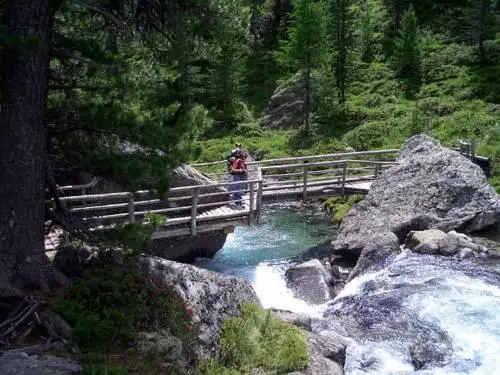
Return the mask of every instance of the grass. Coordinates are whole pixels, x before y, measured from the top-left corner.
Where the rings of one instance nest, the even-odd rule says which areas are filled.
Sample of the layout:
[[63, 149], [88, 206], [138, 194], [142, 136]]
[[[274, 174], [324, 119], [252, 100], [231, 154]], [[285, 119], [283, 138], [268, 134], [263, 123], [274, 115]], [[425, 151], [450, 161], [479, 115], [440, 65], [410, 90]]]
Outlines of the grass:
[[210, 359], [201, 364], [195, 375], [249, 375], [258, 369], [265, 373], [280, 374], [286, 374], [293, 371], [299, 371], [305, 368], [309, 361], [306, 339], [302, 331], [293, 325], [284, 322], [272, 316], [270, 311], [266, 311], [253, 304], [242, 305], [242, 317], [230, 317], [224, 323], [220, 332], [219, 349], [219, 359]]
[[356, 194], [352, 194], [344, 198], [340, 196], [336, 196], [328, 198], [325, 202], [325, 204], [329, 212], [331, 213], [333, 222], [340, 224], [343, 219], [350, 209], [357, 203], [364, 199], [363, 195]]

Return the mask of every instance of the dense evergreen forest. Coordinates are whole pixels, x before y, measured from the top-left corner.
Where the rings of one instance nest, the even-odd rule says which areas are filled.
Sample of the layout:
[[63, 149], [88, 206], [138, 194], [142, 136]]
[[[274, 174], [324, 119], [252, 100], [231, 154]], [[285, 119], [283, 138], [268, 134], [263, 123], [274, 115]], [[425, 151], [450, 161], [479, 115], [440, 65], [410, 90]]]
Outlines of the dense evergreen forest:
[[[0, 134], [0, 179], [6, 184], [0, 194], [0, 202], [12, 202], [0, 208], [0, 226], [6, 229], [0, 250], [10, 249], [20, 260], [27, 250], [42, 247], [43, 199], [45, 182], [69, 175], [75, 170], [101, 175], [129, 189], [166, 187], [165, 170], [183, 161], [223, 159], [235, 140], [242, 141], [251, 153], [259, 157], [338, 151], [350, 146], [357, 150], [400, 146], [408, 136], [425, 131], [449, 145], [456, 138], [477, 140], [479, 152], [497, 159], [500, 155], [500, 3], [495, 0], [342, 0], [94, 0], [45, 0], [1, 1], [2, 26], [0, 34], [2, 52]], [[295, 117], [295, 122], [272, 121], [272, 101], [285, 103], [285, 116]]]

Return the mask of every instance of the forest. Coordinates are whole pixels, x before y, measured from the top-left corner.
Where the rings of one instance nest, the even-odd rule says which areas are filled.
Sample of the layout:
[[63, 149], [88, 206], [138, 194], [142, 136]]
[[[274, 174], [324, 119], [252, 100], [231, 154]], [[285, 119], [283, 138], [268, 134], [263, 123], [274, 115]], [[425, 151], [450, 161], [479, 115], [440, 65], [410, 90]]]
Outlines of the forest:
[[[75, 171], [83, 171], [112, 180], [127, 189], [164, 188], [169, 185], [165, 171], [183, 162], [221, 160], [237, 139], [257, 158], [339, 151], [351, 147], [358, 150], [400, 146], [407, 137], [424, 131], [450, 146], [456, 138], [476, 141], [478, 152], [497, 160], [500, 155], [500, 54], [499, 2], [495, 0], [424, 0], [412, 3], [408, 0], [126, 0], [50, 0], [41, 5], [35, 0], [2, 1], [0, 40], [2, 49], [0, 135], [0, 179], [5, 182], [0, 198], [5, 203], [0, 210], [0, 223], [6, 239], [0, 246], [1, 250], [17, 248], [17, 254], [42, 246], [43, 198], [46, 181], [63, 181]], [[491, 182], [499, 184], [498, 173], [495, 169]]]
[[49, 290], [60, 281], [43, 255], [45, 189], [72, 178], [73, 172], [84, 171], [110, 180], [129, 190], [168, 188], [168, 171], [183, 162], [223, 160], [235, 142], [241, 142], [255, 158], [331, 153], [352, 148], [356, 150], [399, 148], [410, 135], [426, 133], [451, 146], [456, 139], [475, 140], [478, 154], [490, 157], [494, 164], [490, 182], [500, 188], [500, 0], [43, 0], [0, 0], [0, 84], [0, 182], [0, 250], [4, 272], [0, 277], [2, 295], [16, 294], [17, 288], [32, 287]]

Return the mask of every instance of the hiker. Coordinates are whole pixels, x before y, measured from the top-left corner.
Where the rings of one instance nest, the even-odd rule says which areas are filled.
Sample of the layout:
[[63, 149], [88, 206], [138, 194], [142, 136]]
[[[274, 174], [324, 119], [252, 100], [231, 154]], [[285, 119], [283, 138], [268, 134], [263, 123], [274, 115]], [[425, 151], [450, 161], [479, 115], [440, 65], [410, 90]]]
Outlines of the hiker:
[[236, 160], [235, 154], [239, 151], [239, 152], [243, 152], [241, 147], [241, 143], [236, 143], [235, 146], [236, 148], [232, 150], [230, 155], [227, 158], [227, 170], [230, 174], [231, 172], [231, 170], [233, 162]]
[[232, 199], [237, 206], [242, 207], [243, 205], [242, 196], [242, 192], [243, 186], [240, 182], [245, 180], [246, 178], [247, 169], [244, 161], [245, 157], [241, 150], [235, 150], [234, 156], [234, 160], [231, 165], [231, 171], [230, 169], [231, 177], [231, 181], [235, 184], [231, 185], [231, 190], [233, 193]]

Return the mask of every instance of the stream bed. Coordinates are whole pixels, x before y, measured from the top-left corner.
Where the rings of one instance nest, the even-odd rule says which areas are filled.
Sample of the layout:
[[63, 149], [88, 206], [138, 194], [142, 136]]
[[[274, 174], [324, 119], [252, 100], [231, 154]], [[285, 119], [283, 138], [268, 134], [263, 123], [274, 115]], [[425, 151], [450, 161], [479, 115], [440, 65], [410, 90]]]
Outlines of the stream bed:
[[337, 297], [324, 305], [315, 306], [296, 299], [286, 285], [284, 273], [307, 249], [334, 237], [337, 230], [330, 219], [313, 208], [300, 208], [292, 206], [275, 205], [267, 208], [260, 225], [251, 227], [238, 227], [234, 234], [229, 235], [224, 248], [212, 259], [198, 259], [196, 265], [219, 272], [246, 278], [254, 287], [263, 306], [307, 313], [314, 317], [314, 330], [318, 332], [334, 331], [349, 339], [345, 368], [346, 375], [372, 374], [376, 375], [411, 374], [434, 375], [449, 374], [500, 375], [500, 262], [496, 258], [470, 259], [460, 262], [452, 258], [413, 254], [407, 250], [394, 256], [388, 267], [378, 272], [364, 274], [350, 281]]

